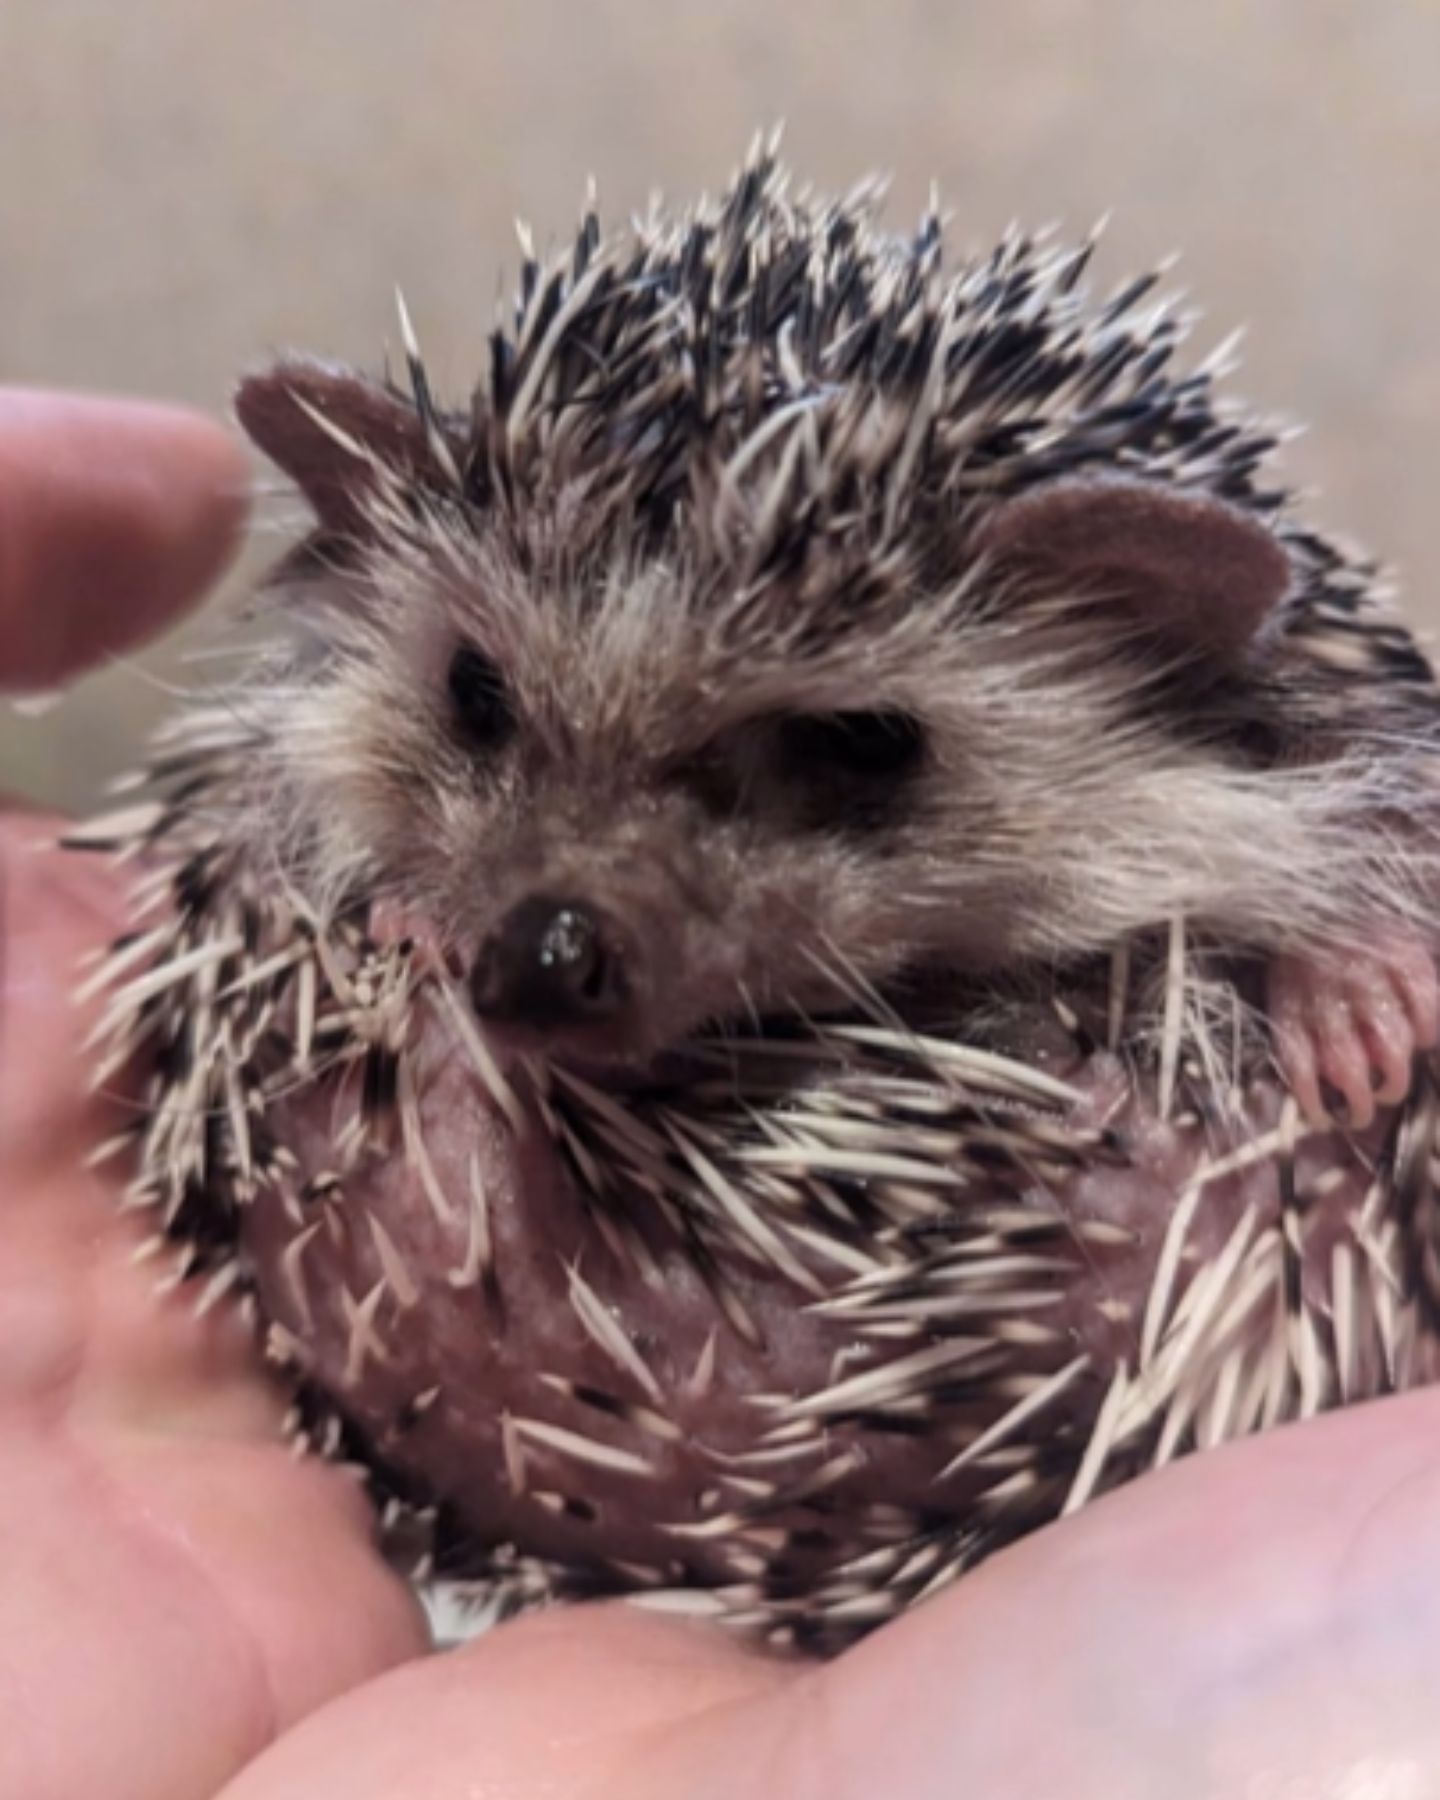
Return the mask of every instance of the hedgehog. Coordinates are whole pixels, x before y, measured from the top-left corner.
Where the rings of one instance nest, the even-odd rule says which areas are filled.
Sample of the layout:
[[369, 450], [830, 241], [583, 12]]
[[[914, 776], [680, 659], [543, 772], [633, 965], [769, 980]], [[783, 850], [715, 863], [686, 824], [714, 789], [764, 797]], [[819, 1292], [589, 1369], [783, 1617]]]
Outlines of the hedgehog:
[[1012, 230], [992, 252], [949, 266], [934, 205], [911, 236], [884, 228], [878, 183], [833, 200], [797, 190], [764, 139], [721, 195], [603, 232], [591, 199], [571, 245], [543, 259], [526, 238], [518, 295], [468, 402], [437, 399], [401, 301], [402, 379], [290, 355], [241, 382], [235, 412], [313, 515], [256, 597], [276, 641], [166, 727], [115, 809], [69, 840], [131, 869], [134, 922], [95, 969], [97, 1084], [134, 1078], [133, 1111], [96, 1156], [128, 1159], [127, 1202], [155, 1219], [147, 1245], [204, 1305], [238, 1301], [293, 1400], [296, 1441], [364, 1471], [392, 1543], [495, 1614], [603, 1593], [715, 1617], [772, 1645], [828, 1654], [946, 1586], [999, 1547], [1178, 1455], [1433, 1377], [1439, 1359], [1435, 921], [1440, 688], [1371, 561], [1312, 528], [1270, 470], [1282, 435], [1217, 393], [1231, 350], [1179, 366], [1191, 319], [1151, 273], [1096, 298], [1087, 273], [1095, 244]]

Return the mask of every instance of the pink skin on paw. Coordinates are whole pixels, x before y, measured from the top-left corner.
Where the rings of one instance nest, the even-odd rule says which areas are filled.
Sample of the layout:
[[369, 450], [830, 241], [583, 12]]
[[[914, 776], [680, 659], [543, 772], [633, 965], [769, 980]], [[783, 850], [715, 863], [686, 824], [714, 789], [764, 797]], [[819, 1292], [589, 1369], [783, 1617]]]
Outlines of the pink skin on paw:
[[1325, 964], [1298, 956], [1277, 957], [1269, 971], [1268, 1004], [1278, 1065], [1304, 1113], [1315, 1124], [1330, 1120], [1323, 1093], [1327, 1087], [1339, 1096], [1351, 1126], [1362, 1129], [1373, 1120], [1377, 1106], [1398, 1102], [1409, 1090], [1415, 1053], [1435, 1047], [1440, 1035], [1440, 983], [1433, 954], [1417, 937], [1393, 936], [1342, 963]]

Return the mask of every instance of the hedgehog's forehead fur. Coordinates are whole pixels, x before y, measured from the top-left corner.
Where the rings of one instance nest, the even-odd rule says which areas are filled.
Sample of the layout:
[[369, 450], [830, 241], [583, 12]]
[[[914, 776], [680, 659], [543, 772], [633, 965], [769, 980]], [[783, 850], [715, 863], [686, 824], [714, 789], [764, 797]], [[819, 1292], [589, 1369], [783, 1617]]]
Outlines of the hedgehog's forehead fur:
[[[411, 391], [297, 358], [241, 387], [240, 418], [313, 503], [317, 528], [275, 581], [299, 645], [256, 697], [269, 754], [257, 766], [267, 846], [322, 907], [387, 893], [470, 946], [527, 887], [594, 894], [669, 944], [680, 990], [659, 1035], [743, 994], [803, 1001], [810, 962], [882, 980], [907, 964], [1085, 952], [1181, 912], [1225, 925], [1243, 942], [1346, 931], [1330, 897], [1377, 902], [1371, 866], [1339, 880], [1353, 822], [1384, 802], [1395, 752], [1355, 747], [1321, 769], [1304, 743], [1307, 705], [1322, 737], [1344, 714], [1345, 669], [1321, 655], [1277, 688], [1273, 664], [1316, 605], [1372, 604], [1371, 571], [1286, 519], [1284, 491], [1256, 484], [1272, 435], [1215, 400], [1211, 367], [1177, 375], [1170, 362], [1184, 323], [1144, 277], [1098, 305], [1082, 288], [1091, 245], [1066, 250], [1013, 232], [992, 254], [946, 272], [937, 217], [906, 239], [876, 227], [873, 189], [833, 203], [795, 197], [764, 146], [719, 200], [652, 216], [609, 239], [587, 211], [571, 250], [548, 266], [527, 258], [513, 323], [493, 336], [488, 372], [464, 411], [437, 406], [403, 314]], [[777, 720], [879, 709], [921, 720], [927, 754], [877, 828], [807, 827], [805, 799], [765, 753]], [[447, 713], [446, 674], [459, 643], [479, 649], [502, 677], [518, 726], [504, 754], [479, 767]], [[1297, 726], [1304, 754], [1256, 761], [1237, 731]], [[1390, 691], [1429, 679], [1404, 640]], [[1389, 878], [1377, 898], [1393, 911], [1401, 881]]]

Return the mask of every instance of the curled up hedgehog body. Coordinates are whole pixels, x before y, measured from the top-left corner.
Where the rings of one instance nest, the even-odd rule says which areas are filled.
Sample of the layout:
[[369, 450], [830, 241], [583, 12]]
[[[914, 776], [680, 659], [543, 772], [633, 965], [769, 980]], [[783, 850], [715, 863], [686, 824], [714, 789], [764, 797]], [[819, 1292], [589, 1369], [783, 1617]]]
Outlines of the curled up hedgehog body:
[[295, 357], [241, 384], [239, 420], [308, 500], [315, 523], [267, 587], [280, 645], [160, 737], [140, 793], [77, 838], [135, 865], [135, 925], [92, 978], [108, 991], [100, 1080], [141, 1059], [144, 1105], [108, 1151], [136, 1158], [130, 1193], [207, 1301], [238, 1292], [296, 1396], [296, 1432], [367, 1469], [394, 1523], [421, 1521], [435, 1571], [493, 1584], [503, 1602], [624, 1591], [714, 1614], [776, 1642], [831, 1650], [945, 1584], [995, 1547], [1176, 1454], [1431, 1377], [1437, 1363], [1434, 912], [1440, 693], [1367, 564], [1305, 525], [1266, 473], [1273, 437], [1213, 393], [1220, 363], [1176, 372], [1183, 322], [1146, 278], [1101, 301], [1085, 289], [1088, 254], [1013, 234], [990, 255], [947, 270], [935, 217], [908, 238], [882, 232], [868, 191], [834, 204], [796, 196], [763, 148], [720, 199], [604, 237], [592, 212], [555, 262], [526, 257], [517, 304], [466, 407], [440, 405], [406, 328], [405, 386]]

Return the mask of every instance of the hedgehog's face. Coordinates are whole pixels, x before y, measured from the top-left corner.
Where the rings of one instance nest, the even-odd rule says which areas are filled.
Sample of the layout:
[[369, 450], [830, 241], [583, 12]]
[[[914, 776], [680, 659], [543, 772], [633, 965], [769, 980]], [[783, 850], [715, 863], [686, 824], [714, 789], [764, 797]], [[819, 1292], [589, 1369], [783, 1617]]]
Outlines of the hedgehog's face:
[[978, 915], [946, 919], [937, 839], [966, 828], [955, 807], [958, 707], [928, 704], [929, 671], [894, 668], [884, 681], [850, 654], [823, 665], [723, 645], [672, 570], [616, 570], [602, 593], [535, 592], [533, 578], [496, 555], [463, 580], [396, 578], [365, 624], [346, 619], [343, 648], [325, 656], [302, 699], [306, 729], [285, 734], [294, 749], [286, 786], [299, 791], [321, 873], [355, 867], [389, 927], [435, 940], [468, 983], [477, 1012], [505, 1035], [588, 1060], [644, 1061], [706, 1026], [764, 1012], [833, 1009], [894, 975], [920, 951], [986, 932]]
[[[319, 889], [374, 898], [382, 915], [437, 943], [496, 1028], [579, 1059], [642, 1063], [714, 1022], [851, 1005], [862, 990], [1098, 948], [1179, 912], [1243, 911], [1255, 856], [1278, 863], [1288, 799], [1217, 745], [1212, 696], [1234, 693], [1254, 636], [1289, 581], [1288, 561], [1265, 528], [1219, 501], [1152, 484], [1065, 480], [967, 516], [943, 558], [860, 548], [846, 567], [820, 533], [758, 582], [702, 532], [643, 547], [627, 529], [591, 535], [583, 483], [496, 521], [469, 505], [410, 513], [424, 485], [394, 471], [427, 455], [413, 412], [379, 390], [312, 371], [304, 407], [277, 377], [246, 390], [246, 423], [302, 485], [350, 568], [296, 598], [315, 630], [316, 655], [298, 674], [282, 746], [284, 805]], [[324, 430], [300, 431], [330, 407], [345, 417], [341, 453]], [[400, 482], [400, 506], [371, 490], [378, 467]]]
[[584, 1061], [643, 1063], [707, 1026], [757, 1015], [848, 1008], [869, 988], [923, 984], [1102, 945], [1230, 882], [1218, 836], [1255, 784], [1193, 740], [1194, 728], [1115, 646], [1097, 664], [1094, 628], [1048, 615], [946, 617], [918, 598], [899, 632], [831, 642], [810, 656], [778, 638], [725, 640], [724, 613], [672, 568], [624, 566], [567, 589], [493, 553], [463, 572], [382, 576], [365, 624], [350, 619], [305, 696], [289, 774], [325, 871], [348, 871], [406, 931], [435, 940], [467, 983], [477, 1012], [508, 1037]]
[[[490, 870], [483, 895], [452, 889], [445, 911], [472, 950], [469, 981], [476, 1010], [494, 1025], [582, 1054], [644, 1060], [706, 1026], [749, 1014], [835, 1006], [861, 983], [891, 975], [908, 935], [902, 896], [914, 890], [905, 862], [918, 849], [912, 830], [934, 753], [923, 721], [903, 707], [852, 705], [832, 711], [769, 710], [725, 720], [712, 732], [684, 729], [686, 713], [703, 720], [701, 697], [682, 680], [673, 732], [648, 743], [580, 723], [565, 756], [524, 720], [520, 694], [511, 707], [505, 675], [468, 643], [454, 651], [447, 684], [452, 723], [501, 789], [472, 817], [473, 849], [449, 863]], [[496, 735], [497, 714], [506, 718], [512, 766], [507, 779]]]

